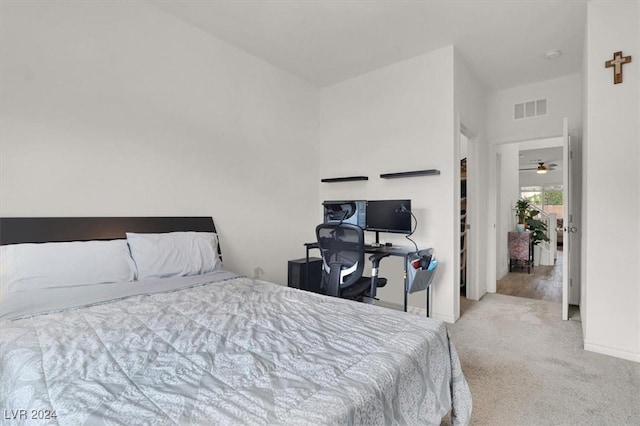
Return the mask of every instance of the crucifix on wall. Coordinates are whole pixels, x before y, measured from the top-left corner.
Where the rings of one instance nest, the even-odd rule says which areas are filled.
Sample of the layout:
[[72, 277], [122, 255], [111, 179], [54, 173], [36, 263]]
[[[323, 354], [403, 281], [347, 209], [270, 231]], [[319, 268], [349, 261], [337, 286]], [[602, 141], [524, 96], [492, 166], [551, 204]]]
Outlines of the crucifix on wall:
[[614, 53], [613, 59], [605, 62], [605, 67], [608, 68], [613, 67], [614, 75], [614, 84], [622, 83], [623, 79], [623, 75], [622, 68], [623, 64], [629, 63], [633, 60], [631, 56], [622, 57], [622, 50]]

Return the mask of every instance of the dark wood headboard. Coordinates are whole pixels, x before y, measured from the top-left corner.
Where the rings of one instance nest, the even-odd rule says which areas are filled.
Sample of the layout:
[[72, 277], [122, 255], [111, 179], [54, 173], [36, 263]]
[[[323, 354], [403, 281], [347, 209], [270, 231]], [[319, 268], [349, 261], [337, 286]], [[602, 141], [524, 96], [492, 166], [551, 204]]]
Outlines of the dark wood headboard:
[[212, 217], [37, 217], [35, 218], [0, 218], [0, 245], [23, 243], [36, 243], [99, 240], [121, 239], [126, 238], [125, 232], [148, 233], [157, 233], [181, 231], [216, 232]]

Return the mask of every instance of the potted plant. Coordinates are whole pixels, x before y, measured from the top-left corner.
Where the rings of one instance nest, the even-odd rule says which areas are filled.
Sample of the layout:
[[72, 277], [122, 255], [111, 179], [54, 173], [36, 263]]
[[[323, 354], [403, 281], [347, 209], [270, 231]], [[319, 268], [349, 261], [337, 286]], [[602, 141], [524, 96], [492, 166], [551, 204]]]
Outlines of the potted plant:
[[[524, 223], [526, 227], [531, 233], [534, 253], [533, 257], [534, 263], [536, 266], [540, 264], [541, 248], [540, 243], [544, 241], [548, 242], [549, 239], [546, 233], [547, 229], [547, 225], [537, 217], [541, 212], [533, 207], [528, 200], [524, 200], [528, 207], [524, 211]], [[521, 203], [523, 207], [525, 203]]]
[[514, 209], [518, 223], [517, 231], [522, 232], [526, 229], [530, 230], [533, 234], [533, 243], [536, 245], [543, 241], [549, 241], [547, 234], [546, 236], [547, 227], [545, 223], [535, 217], [539, 216], [540, 211], [534, 208], [530, 201], [526, 199], [519, 199], [516, 203]]
[[516, 214], [517, 221], [516, 230], [519, 232], [524, 232], [526, 225], [526, 221], [529, 214], [529, 210], [531, 209], [530, 201], [522, 198], [517, 200], [515, 205], [514, 210]]
[[547, 225], [540, 220], [536, 218], [540, 212], [535, 209], [530, 209], [526, 218], [526, 227], [532, 232], [533, 244], [536, 245], [543, 241], [547, 242], [551, 240], [549, 238], [546, 234], [547, 229]]

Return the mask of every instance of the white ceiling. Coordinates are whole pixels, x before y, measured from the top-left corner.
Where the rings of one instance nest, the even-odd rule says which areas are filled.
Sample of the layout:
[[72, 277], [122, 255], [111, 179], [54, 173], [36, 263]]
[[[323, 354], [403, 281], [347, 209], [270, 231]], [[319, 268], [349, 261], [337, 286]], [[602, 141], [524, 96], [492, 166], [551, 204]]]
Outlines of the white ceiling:
[[550, 148], [545, 148], [525, 150], [520, 150], [519, 167], [520, 169], [537, 167], [540, 162], [543, 162], [547, 165], [556, 163], [555, 170], [562, 170], [563, 158], [563, 147], [552, 147]]
[[[319, 87], [323, 87], [452, 44], [458, 49], [481, 81], [492, 91], [580, 72], [587, 0], [447, 0], [399, 1], [297, 0], [282, 1], [266, 0], [146, 0], [151, 4], [200, 29]], [[563, 53], [559, 59], [548, 61], [543, 54], [550, 49], [560, 49]]]

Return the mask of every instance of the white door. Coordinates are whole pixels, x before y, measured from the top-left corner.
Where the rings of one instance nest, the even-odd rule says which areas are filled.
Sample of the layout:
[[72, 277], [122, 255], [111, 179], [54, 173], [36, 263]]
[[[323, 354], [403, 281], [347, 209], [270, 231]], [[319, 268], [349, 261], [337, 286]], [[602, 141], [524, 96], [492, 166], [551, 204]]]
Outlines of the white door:
[[571, 274], [572, 270], [571, 265], [571, 255], [572, 245], [571, 238], [576, 229], [573, 224], [573, 218], [571, 194], [571, 175], [572, 159], [571, 140], [568, 131], [569, 127], [568, 118], [563, 118], [563, 219], [563, 256], [562, 291], [562, 320], [569, 320], [569, 304], [570, 296]]

